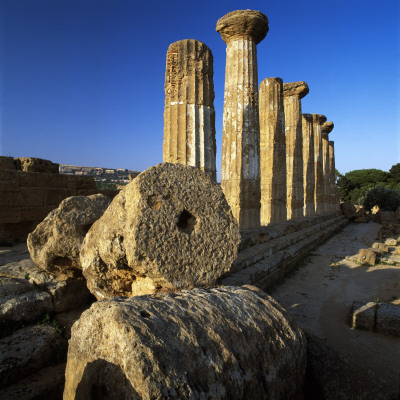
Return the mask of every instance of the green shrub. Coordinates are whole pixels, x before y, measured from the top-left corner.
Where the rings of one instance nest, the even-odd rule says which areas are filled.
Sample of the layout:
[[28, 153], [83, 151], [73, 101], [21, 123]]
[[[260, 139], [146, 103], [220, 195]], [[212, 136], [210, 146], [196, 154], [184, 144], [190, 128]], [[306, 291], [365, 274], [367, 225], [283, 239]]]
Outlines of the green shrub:
[[400, 190], [388, 188], [382, 185], [379, 185], [367, 191], [363, 199], [363, 205], [366, 210], [371, 210], [376, 204], [382, 209], [386, 211], [396, 211], [397, 208], [400, 207]]

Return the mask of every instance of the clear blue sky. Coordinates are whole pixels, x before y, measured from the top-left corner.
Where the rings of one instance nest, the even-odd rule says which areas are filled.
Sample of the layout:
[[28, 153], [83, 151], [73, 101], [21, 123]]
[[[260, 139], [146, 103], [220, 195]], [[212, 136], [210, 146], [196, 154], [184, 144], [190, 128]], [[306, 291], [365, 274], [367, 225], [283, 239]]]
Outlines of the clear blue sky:
[[216, 21], [229, 11], [248, 8], [258, 10], [268, 15], [270, 29], [268, 35], [258, 46], [259, 83], [266, 77], [280, 77], [286, 82], [305, 80], [311, 91], [302, 101], [303, 113], [323, 113], [336, 125], [329, 138], [335, 141], [336, 167], [343, 173], [354, 169], [375, 168], [386, 170], [400, 161], [400, 0], [333, 0], [207, 1], [59, 0], [0, 0], [0, 124], [0, 155], [41, 157], [65, 164], [142, 170], [162, 161], [165, 58], [169, 44], [180, 39], [198, 39], [209, 46], [214, 56], [214, 72], [218, 171], [220, 163], [225, 57], [225, 44], [215, 30]]

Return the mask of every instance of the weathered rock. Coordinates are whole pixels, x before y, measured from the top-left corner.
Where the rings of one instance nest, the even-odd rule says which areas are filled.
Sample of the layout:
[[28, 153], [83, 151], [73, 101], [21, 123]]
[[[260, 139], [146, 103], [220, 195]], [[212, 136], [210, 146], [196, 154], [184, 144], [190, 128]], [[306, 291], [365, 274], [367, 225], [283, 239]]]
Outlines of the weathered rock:
[[45, 368], [25, 378], [10, 386], [0, 389], [0, 400], [48, 400], [61, 399], [65, 382], [65, 363]]
[[0, 156], [0, 169], [6, 169], [15, 170], [16, 168], [15, 161], [13, 157]]
[[385, 240], [385, 244], [389, 246], [396, 246], [397, 244], [397, 240], [393, 238], [388, 238]]
[[355, 206], [350, 202], [342, 202], [344, 203], [340, 203], [340, 207], [343, 214], [346, 218], [350, 220], [355, 218], [357, 212]]
[[396, 224], [398, 223], [398, 219], [396, 213], [392, 211], [385, 211], [379, 210], [375, 215], [375, 221], [383, 225], [386, 224]]
[[209, 178], [206, 174], [194, 167], [186, 167], [179, 164], [164, 163], [150, 168], [139, 175], [120, 192], [100, 219], [90, 229], [81, 247], [81, 261], [83, 272], [90, 290], [98, 299], [118, 295], [128, 296], [150, 293], [160, 290], [172, 290], [196, 287], [211, 287], [221, 275], [228, 271], [236, 256], [240, 237], [238, 227], [220, 187]]
[[360, 249], [358, 255], [357, 261], [362, 264], [375, 265], [376, 261], [376, 253], [371, 249]]
[[15, 158], [16, 169], [28, 172], [37, 172], [54, 173], [59, 174], [59, 164], [44, 159], [28, 157], [21, 157], [19, 158]]
[[29, 234], [27, 242], [29, 251], [32, 259], [40, 268], [55, 273], [61, 272], [71, 269], [81, 269], [79, 257], [80, 247], [87, 232], [94, 222], [100, 218], [110, 203], [110, 198], [101, 194], [96, 195], [71, 197], [67, 198], [61, 202], [58, 208], [53, 210], [36, 228], [33, 232]]
[[358, 302], [354, 302], [352, 307], [351, 318], [351, 324], [352, 328], [365, 330], [372, 331], [375, 329], [375, 320], [376, 310], [377, 304], [372, 302], [364, 303]]
[[373, 250], [378, 252], [381, 253], [385, 253], [389, 251], [389, 246], [383, 243], [375, 242], [374, 244], [373, 242], [372, 248]]
[[293, 399], [302, 398], [302, 384], [305, 367], [305, 338], [292, 318], [267, 294], [253, 287], [224, 287], [217, 289], [195, 289], [179, 293], [137, 297], [128, 299], [110, 299], [93, 304], [74, 325], [69, 345], [64, 400], [100, 398], [91, 396], [101, 392], [106, 399], [207, 399]]
[[12, 335], [0, 340], [0, 387], [3, 388], [48, 365], [57, 360], [57, 357], [65, 346], [64, 341], [55, 328], [47, 325], [35, 325], [17, 331]]
[[54, 310], [51, 295], [44, 291], [38, 289], [26, 279], [17, 279], [0, 276], [0, 337], [4, 336], [4, 333], [9, 332], [8, 325], [18, 322], [27, 321], [34, 321], [46, 313]]
[[336, 351], [326, 345], [323, 339], [307, 332], [307, 369], [305, 382], [304, 399], [315, 399], [338, 400], [348, 399], [355, 400], [398, 400], [398, 393], [393, 391], [392, 385], [384, 381], [377, 378], [376, 374], [361, 365], [357, 365], [344, 354]]
[[400, 337], [400, 305], [397, 305], [389, 303], [381, 303], [377, 309], [376, 322], [376, 330], [381, 333], [394, 336]]

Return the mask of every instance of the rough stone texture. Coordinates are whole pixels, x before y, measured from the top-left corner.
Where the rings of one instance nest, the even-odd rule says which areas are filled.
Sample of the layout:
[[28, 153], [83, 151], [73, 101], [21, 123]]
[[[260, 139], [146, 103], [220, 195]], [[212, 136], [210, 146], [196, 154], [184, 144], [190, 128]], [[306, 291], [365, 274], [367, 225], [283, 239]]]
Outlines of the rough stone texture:
[[217, 21], [217, 30], [227, 44], [223, 120], [221, 185], [234, 216], [238, 222], [241, 230], [256, 228], [260, 226], [260, 139], [258, 93], [258, 74], [257, 69], [256, 46], [265, 36], [268, 30], [268, 22], [266, 16], [257, 11], [247, 10], [240, 10], [229, 13]]
[[357, 261], [362, 264], [375, 265], [376, 261], [376, 253], [371, 249], [360, 249], [358, 255]]
[[210, 174], [212, 178], [216, 180], [216, 153], [214, 97], [213, 72], [213, 57], [209, 48], [203, 43], [197, 40], [187, 39], [170, 44], [167, 53], [165, 80], [164, 136], [163, 151], [163, 161], [197, 167]]
[[16, 383], [5, 388], [0, 388], [0, 400], [50, 400], [61, 399], [62, 397], [65, 381], [65, 362], [54, 367], [50, 367], [44, 368], [37, 372], [23, 379]]
[[0, 169], [13, 170], [17, 169], [16, 168], [15, 160], [12, 157], [0, 156]]
[[323, 211], [326, 215], [330, 213], [330, 202], [331, 192], [330, 181], [331, 175], [330, 170], [329, 147], [329, 139], [328, 134], [333, 130], [334, 126], [333, 122], [327, 121], [321, 126], [322, 136], [322, 149], [323, 171]]
[[102, 194], [97, 194], [90, 196], [82, 196], [70, 197], [62, 201], [57, 209], [54, 209], [36, 228], [33, 232], [29, 234], [27, 242], [29, 251], [32, 259], [39, 267], [52, 273], [62, 272], [71, 269], [81, 269], [79, 257], [80, 247], [87, 232], [94, 222], [100, 218], [110, 203], [110, 199]]
[[375, 215], [375, 221], [383, 225], [390, 224], [398, 224], [399, 220], [395, 212], [391, 211], [387, 211], [379, 210]]
[[390, 390], [386, 382], [378, 379], [375, 373], [356, 364], [344, 354], [338, 352], [326, 345], [324, 340], [306, 331], [307, 343], [307, 366], [305, 384], [304, 399], [345, 400], [398, 400], [398, 394]]
[[[0, 276], [0, 329], [11, 322], [28, 321], [33, 321], [48, 312], [52, 312], [54, 309], [51, 295], [47, 292], [41, 291], [34, 286], [28, 279], [19, 279]], [[2, 335], [0, 331], [0, 338]]]
[[351, 220], [355, 218], [356, 216], [357, 211], [356, 208], [351, 202], [347, 201], [347, 202], [340, 203], [340, 207], [343, 214], [347, 219]]
[[376, 310], [377, 304], [373, 302], [365, 303], [358, 302], [354, 302], [352, 307], [351, 318], [351, 327], [357, 329], [361, 329], [369, 331], [373, 331], [375, 328], [375, 320]]
[[302, 382], [304, 378], [306, 345], [304, 337], [292, 318], [268, 294], [251, 287], [224, 287], [219, 289], [196, 289], [179, 293], [154, 296], [144, 296], [128, 299], [111, 299], [96, 303], [74, 324], [68, 352], [64, 400], [81, 399], [97, 399], [96, 394], [101, 392], [106, 399], [210, 399], [293, 399], [302, 398]]
[[304, 216], [309, 217], [315, 215], [315, 178], [314, 155], [314, 145], [313, 122], [312, 114], [302, 114], [303, 156], [303, 177], [304, 199]]
[[286, 172], [287, 176], [286, 180], [287, 190], [287, 220], [304, 217], [304, 194], [303, 171], [303, 147], [302, 120], [301, 99], [308, 94], [309, 90], [307, 83], [302, 81], [298, 82], [284, 83], [283, 87], [284, 91], [285, 126], [286, 146]]
[[389, 246], [396, 246], [397, 244], [397, 240], [393, 238], [388, 238], [385, 240], [385, 244]]
[[386, 244], [378, 242], [376, 242], [372, 244], [372, 249], [380, 251], [378, 252], [380, 253], [385, 253], [389, 251], [389, 246]]
[[261, 12], [253, 10], [235, 10], [220, 18], [217, 22], [216, 30], [220, 33], [224, 42], [228, 44], [230, 41], [240, 39], [249, 39], [254, 41], [256, 45], [264, 39], [269, 29], [267, 17]]
[[259, 102], [260, 126], [260, 170], [261, 204], [260, 219], [261, 225], [265, 226], [271, 223], [280, 223], [286, 221], [287, 217], [286, 204], [286, 161], [285, 126], [285, 118], [283, 98], [283, 82], [281, 78], [266, 78], [260, 83]]
[[359, 223], [365, 223], [369, 222], [370, 219], [369, 216], [364, 208], [359, 206], [356, 206], [356, 214], [354, 220], [354, 222]]
[[220, 187], [206, 174], [194, 167], [186, 167], [179, 164], [163, 163], [142, 172], [116, 196], [104, 214], [90, 229], [81, 247], [81, 265], [90, 290], [98, 299], [116, 295], [130, 296], [143, 293], [152, 293], [157, 290], [171, 290], [195, 287], [208, 287], [215, 284], [216, 280], [229, 269], [236, 256], [240, 237], [237, 224], [234, 219]]
[[381, 333], [394, 336], [400, 337], [400, 305], [398, 305], [387, 303], [381, 303], [377, 309], [376, 322], [376, 330]]
[[58, 351], [63, 351], [64, 343], [61, 337], [58, 333], [55, 328], [47, 325], [37, 325], [21, 329], [17, 331], [12, 335], [6, 338], [0, 339], [0, 387], [3, 388], [48, 365], [55, 361], [57, 357]]
[[17, 169], [28, 172], [37, 172], [54, 173], [59, 174], [59, 164], [51, 162], [52, 161], [43, 159], [30, 157], [20, 157], [15, 159]]
[[321, 127], [326, 121], [326, 116], [319, 114], [311, 114], [313, 119], [314, 148], [314, 158], [315, 180], [315, 211], [318, 216], [324, 214], [323, 205], [323, 191], [324, 187], [323, 178], [323, 161], [322, 138], [322, 131]]

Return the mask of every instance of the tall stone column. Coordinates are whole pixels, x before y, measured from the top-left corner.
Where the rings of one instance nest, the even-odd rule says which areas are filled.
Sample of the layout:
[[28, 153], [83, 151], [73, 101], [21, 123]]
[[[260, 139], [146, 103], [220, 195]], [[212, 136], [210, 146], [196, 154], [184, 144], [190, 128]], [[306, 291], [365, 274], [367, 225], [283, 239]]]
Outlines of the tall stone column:
[[222, 150], [221, 185], [234, 216], [238, 221], [240, 229], [254, 229], [260, 225], [260, 142], [258, 96], [258, 82], [256, 45], [263, 40], [268, 31], [268, 21], [266, 16], [258, 11], [246, 10], [239, 10], [228, 13], [218, 20], [216, 28], [227, 45], [226, 56], [225, 88], [224, 101]]
[[330, 214], [330, 195], [331, 191], [330, 184], [330, 174], [329, 151], [329, 140], [328, 135], [332, 130], [334, 126], [333, 122], [329, 121], [324, 123], [321, 127], [322, 135], [322, 143], [323, 165], [323, 210], [324, 214]]
[[285, 119], [283, 97], [283, 81], [279, 78], [267, 78], [260, 83], [259, 98], [260, 130], [260, 163], [261, 209], [260, 217], [261, 225], [267, 225], [271, 223], [278, 223], [286, 221], [287, 216], [286, 207], [286, 156], [285, 133]]
[[335, 169], [335, 164], [334, 145], [334, 141], [329, 141], [329, 159], [330, 177], [329, 181], [330, 185], [330, 211], [333, 212], [337, 211], [339, 208], [339, 202], [337, 201], [337, 197], [335, 181], [336, 180]]
[[326, 116], [319, 114], [311, 114], [313, 118], [314, 147], [314, 158], [315, 180], [315, 192], [314, 196], [315, 200], [315, 213], [318, 215], [322, 215], [324, 211], [323, 208], [323, 164], [322, 141], [322, 130], [321, 128], [322, 124], [326, 122]]
[[303, 174], [302, 122], [301, 99], [309, 93], [308, 85], [302, 81], [298, 82], [284, 83], [284, 99], [285, 121], [286, 145], [286, 163], [287, 185], [287, 219], [300, 218], [304, 216], [304, 197]]
[[311, 114], [303, 114], [302, 117], [303, 150], [303, 171], [304, 193], [304, 216], [307, 217], [315, 215], [315, 178], [314, 155], [314, 145], [313, 122], [313, 118]]
[[213, 57], [209, 48], [203, 43], [197, 40], [189, 39], [175, 42], [170, 45], [167, 52], [165, 82], [164, 136], [163, 151], [163, 162], [177, 163], [190, 166], [195, 166], [209, 174], [216, 181], [216, 154], [214, 96], [213, 73]]

